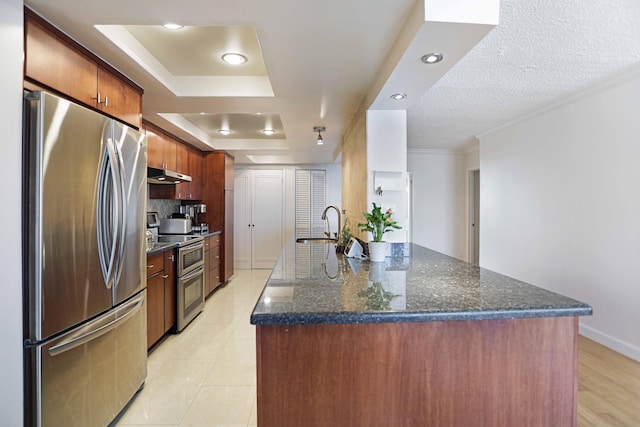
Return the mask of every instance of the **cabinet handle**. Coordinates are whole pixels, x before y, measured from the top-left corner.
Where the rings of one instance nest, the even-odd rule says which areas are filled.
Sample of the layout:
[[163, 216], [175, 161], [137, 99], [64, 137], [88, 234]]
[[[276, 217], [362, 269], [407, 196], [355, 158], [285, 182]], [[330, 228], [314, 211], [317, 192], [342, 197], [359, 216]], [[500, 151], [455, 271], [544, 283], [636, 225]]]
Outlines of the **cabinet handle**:
[[169, 277], [169, 275], [163, 275], [162, 277], [165, 279]]
[[147, 265], [147, 268], [153, 268], [154, 267], [153, 263], [152, 265]]
[[98, 91], [97, 96], [97, 98], [92, 98], [95, 99], [97, 102], [97, 104], [104, 104], [105, 107], [109, 106], [108, 105], [108, 97], [105, 97], [104, 101], [101, 100], [101, 95]]
[[175, 261], [173, 253], [170, 258], [170, 259], [173, 263]]
[[219, 256], [214, 257], [217, 259], [219, 259]]

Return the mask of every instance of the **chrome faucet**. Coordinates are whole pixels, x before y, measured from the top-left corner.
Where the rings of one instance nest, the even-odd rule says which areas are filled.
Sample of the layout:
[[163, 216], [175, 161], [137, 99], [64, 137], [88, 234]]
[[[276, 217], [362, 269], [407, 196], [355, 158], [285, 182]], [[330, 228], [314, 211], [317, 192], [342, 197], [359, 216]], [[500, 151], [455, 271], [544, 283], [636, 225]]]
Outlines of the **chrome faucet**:
[[[335, 238], [337, 239], [339, 238], [339, 234], [341, 231], [341, 215], [340, 210], [336, 206], [330, 205], [325, 208], [322, 214], [321, 219], [323, 220], [327, 220], [327, 215], [327, 211], [331, 208], [335, 209], [336, 213], [337, 213], [338, 223], [338, 232], [335, 233]], [[329, 238], [331, 238], [330, 223], [327, 221], [327, 224], [328, 232], [326, 233]]]

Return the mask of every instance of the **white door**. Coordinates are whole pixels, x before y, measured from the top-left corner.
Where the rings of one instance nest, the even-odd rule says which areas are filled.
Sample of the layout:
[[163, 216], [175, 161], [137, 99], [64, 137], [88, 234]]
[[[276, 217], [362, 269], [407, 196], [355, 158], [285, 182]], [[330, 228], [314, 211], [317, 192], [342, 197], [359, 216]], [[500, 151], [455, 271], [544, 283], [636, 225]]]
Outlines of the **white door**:
[[282, 251], [283, 217], [283, 170], [256, 170], [254, 173], [252, 221], [252, 268], [273, 268]]
[[283, 244], [284, 195], [283, 188], [283, 170], [243, 170], [237, 171], [234, 182], [235, 202], [234, 209], [234, 267], [238, 269], [265, 268], [273, 268], [282, 250]]
[[480, 173], [478, 169], [473, 171], [469, 171], [469, 235], [468, 239], [469, 243], [469, 262], [479, 265], [480, 248], [479, 244], [480, 240]]
[[251, 209], [252, 205], [251, 200], [250, 177], [250, 171], [237, 171], [234, 180], [234, 269], [251, 269]]

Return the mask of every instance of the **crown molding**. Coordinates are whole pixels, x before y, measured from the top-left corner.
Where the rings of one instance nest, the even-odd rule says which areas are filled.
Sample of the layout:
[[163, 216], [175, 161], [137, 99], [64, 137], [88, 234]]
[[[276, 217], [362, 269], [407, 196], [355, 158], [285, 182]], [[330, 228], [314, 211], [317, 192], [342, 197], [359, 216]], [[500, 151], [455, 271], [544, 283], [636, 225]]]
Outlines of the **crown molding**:
[[596, 81], [583, 88], [576, 91], [568, 95], [562, 96], [517, 118], [483, 132], [474, 136], [478, 139], [494, 132], [553, 110], [563, 107], [587, 96], [601, 92], [608, 89], [613, 86], [634, 78], [640, 76], [640, 63], [637, 63]]

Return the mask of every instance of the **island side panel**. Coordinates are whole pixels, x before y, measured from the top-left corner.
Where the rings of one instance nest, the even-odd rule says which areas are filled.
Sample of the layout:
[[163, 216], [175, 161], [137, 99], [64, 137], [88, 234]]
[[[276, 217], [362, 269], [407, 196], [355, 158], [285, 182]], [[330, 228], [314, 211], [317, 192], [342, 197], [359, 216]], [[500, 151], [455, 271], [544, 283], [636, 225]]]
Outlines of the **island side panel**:
[[539, 427], [576, 426], [577, 402], [577, 317], [572, 317], [409, 323], [257, 326], [258, 422], [259, 427], [340, 426], [350, 427], [395, 426], [535, 426]]

